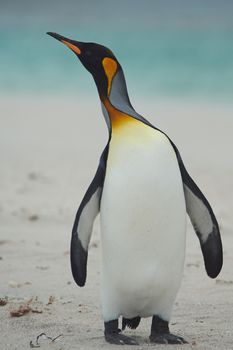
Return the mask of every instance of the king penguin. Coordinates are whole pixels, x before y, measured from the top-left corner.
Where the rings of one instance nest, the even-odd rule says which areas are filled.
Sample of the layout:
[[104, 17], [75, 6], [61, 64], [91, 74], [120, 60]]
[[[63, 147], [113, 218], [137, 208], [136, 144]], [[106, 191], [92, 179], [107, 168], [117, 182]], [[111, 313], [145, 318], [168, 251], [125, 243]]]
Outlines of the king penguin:
[[47, 33], [71, 49], [94, 78], [100, 99], [103, 113], [109, 132], [109, 139], [100, 159], [97, 171], [82, 200], [77, 212], [72, 232], [71, 245], [71, 266], [74, 279], [79, 286], [84, 286], [86, 280], [88, 249], [94, 221], [100, 211], [100, 217], [102, 248], [102, 272], [101, 295], [106, 342], [120, 345], [125, 344], [133, 345], [137, 344], [134, 339], [123, 334], [118, 327], [118, 320], [122, 315], [122, 330], [126, 327], [137, 328], [141, 318], [152, 317], [150, 339], [151, 343], [174, 344], [181, 344], [186, 342], [182, 337], [172, 334], [169, 329], [169, 323], [174, 302], [181, 283], [184, 265], [186, 233], [186, 211], [189, 216], [200, 243], [206, 270], [209, 277], [215, 278], [221, 270], [223, 257], [219, 227], [211, 206], [199, 188], [187, 172], [177, 147], [168, 136], [135, 111], [130, 102], [122, 68], [112, 51], [102, 45], [72, 40], [55, 33]]

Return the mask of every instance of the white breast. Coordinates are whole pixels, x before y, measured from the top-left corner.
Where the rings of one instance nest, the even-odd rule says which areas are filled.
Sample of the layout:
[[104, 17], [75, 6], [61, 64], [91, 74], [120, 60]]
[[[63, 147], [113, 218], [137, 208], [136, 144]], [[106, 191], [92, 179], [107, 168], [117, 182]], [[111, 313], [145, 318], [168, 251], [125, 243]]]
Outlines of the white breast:
[[113, 319], [122, 315], [129, 318], [137, 316], [147, 317], [156, 314], [169, 319], [173, 303], [180, 284], [183, 268], [185, 245], [186, 215], [182, 181], [175, 153], [167, 137], [160, 132], [137, 121], [120, 128], [114, 132], [110, 143], [106, 174], [101, 203], [101, 224], [103, 259], [102, 300], [104, 321]]

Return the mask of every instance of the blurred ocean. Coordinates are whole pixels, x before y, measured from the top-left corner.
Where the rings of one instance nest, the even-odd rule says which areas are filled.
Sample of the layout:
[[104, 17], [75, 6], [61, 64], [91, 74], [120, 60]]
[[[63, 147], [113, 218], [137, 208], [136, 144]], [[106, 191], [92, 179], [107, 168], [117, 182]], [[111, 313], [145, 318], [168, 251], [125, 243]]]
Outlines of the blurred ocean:
[[58, 42], [45, 34], [49, 30], [77, 40], [98, 42], [111, 48], [119, 59], [125, 72], [130, 94], [169, 97], [182, 97], [232, 100], [233, 94], [233, 1], [228, 0], [216, 1], [159, 1], [153, 0], [137, 1], [122, 0], [114, 1], [80, 1], [76, 0], [60, 1], [45, 1], [22, 0], [5, 2], [0, 1], [0, 94], [7, 94], [39, 94], [97, 94], [92, 79], [71, 52]]

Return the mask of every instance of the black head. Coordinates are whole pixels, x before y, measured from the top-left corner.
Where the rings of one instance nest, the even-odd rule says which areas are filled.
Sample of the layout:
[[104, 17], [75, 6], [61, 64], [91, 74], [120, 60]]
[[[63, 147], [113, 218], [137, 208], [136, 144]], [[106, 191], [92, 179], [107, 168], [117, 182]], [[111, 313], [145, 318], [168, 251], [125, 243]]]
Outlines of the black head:
[[120, 67], [119, 63], [114, 55], [111, 50], [101, 45], [94, 43], [86, 43], [73, 40], [67, 38], [55, 33], [50, 32], [46, 33], [63, 43], [73, 51], [87, 70], [93, 75], [95, 81], [101, 98], [107, 97], [109, 94], [112, 80], [116, 73]]

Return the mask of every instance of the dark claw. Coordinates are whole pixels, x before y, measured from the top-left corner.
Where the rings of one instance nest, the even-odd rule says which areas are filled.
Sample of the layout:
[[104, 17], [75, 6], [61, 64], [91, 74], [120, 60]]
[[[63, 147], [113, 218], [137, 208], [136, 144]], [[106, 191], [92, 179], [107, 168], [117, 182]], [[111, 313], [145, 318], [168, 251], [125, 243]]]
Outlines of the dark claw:
[[152, 343], [165, 344], [184, 344], [188, 343], [186, 340], [179, 336], [174, 335], [170, 333], [156, 333], [150, 335], [150, 340]]
[[120, 345], [138, 345], [138, 343], [134, 340], [131, 338], [119, 333], [109, 333], [105, 334], [105, 340], [111, 344]]

